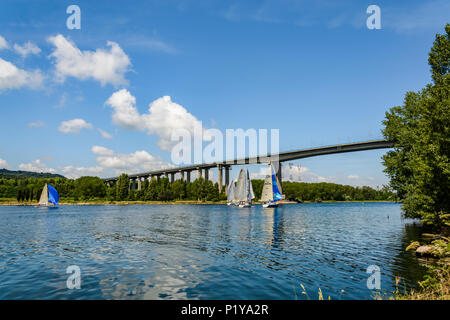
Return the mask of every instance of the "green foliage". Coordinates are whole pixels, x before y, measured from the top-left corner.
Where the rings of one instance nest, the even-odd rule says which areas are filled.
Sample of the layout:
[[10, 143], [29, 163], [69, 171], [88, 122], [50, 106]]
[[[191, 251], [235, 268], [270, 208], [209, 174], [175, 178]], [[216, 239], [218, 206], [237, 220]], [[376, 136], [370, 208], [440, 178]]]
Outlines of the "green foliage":
[[[15, 198], [19, 201], [38, 201], [45, 182], [53, 185], [58, 191], [61, 199], [77, 201], [97, 200], [118, 201], [169, 201], [178, 200], [201, 201], [217, 201], [226, 200], [225, 188], [219, 193], [218, 183], [200, 178], [192, 182], [177, 180], [170, 184], [169, 178], [153, 178], [142, 182], [140, 191], [135, 186], [131, 187], [129, 176], [123, 173], [115, 183], [107, 186], [103, 180], [97, 177], [82, 177], [75, 180], [66, 178], [44, 179], [29, 178], [21, 179], [0, 179], [0, 198]], [[369, 187], [356, 187], [327, 183], [307, 183], [283, 182], [283, 190], [287, 199], [304, 201], [329, 200], [396, 200], [396, 195], [386, 187], [376, 190]], [[255, 193], [256, 199], [260, 198], [264, 180], [252, 180], [252, 185]]]
[[117, 183], [116, 184], [116, 200], [121, 200], [119, 201], [127, 200], [128, 198], [130, 185], [129, 178], [127, 174], [122, 174], [118, 179]]
[[420, 218], [424, 222], [440, 229], [449, 223], [447, 216], [450, 211], [450, 165], [449, 161], [450, 149], [450, 136], [449, 132], [450, 114], [450, 76], [449, 72], [450, 50], [450, 25], [446, 25], [446, 34], [437, 36], [429, 56], [433, 82], [420, 91], [406, 93], [403, 105], [391, 108], [383, 122], [384, 126], [383, 133], [385, 138], [395, 143], [395, 149], [387, 153], [383, 158], [386, 173], [390, 176], [390, 185], [403, 200], [403, 208], [405, 217]]
[[105, 184], [103, 180], [97, 177], [91, 177], [88, 176], [79, 178], [75, 182], [75, 196], [79, 199], [84, 200], [88, 200], [94, 198], [104, 198], [106, 195], [106, 188]]
[[[282, 189], [287, 200], [298, 201], [313, 201], [317, 202], [324, 201], [358, 201], [367, 200], [388, 200], [393, 201], [397, 200], [396, 194], [386, 186], [378, 190], [372, 188], [367, 186], [360, 187], [356, 187], [331, 183], [302, 183], [285, 181], [287, 182], [282, 182]], [[252, 180], [252, 184], [256, 199], [259, 199], [261, 196], [264, 180]]]
[[7, 179], [11, 179], [32, 178], [64, 178], [64, 176], [58, 174], [46, 173], [41, 173], [25, 171], [15, 171], [4, 169], [0, 169], [0, 178]]

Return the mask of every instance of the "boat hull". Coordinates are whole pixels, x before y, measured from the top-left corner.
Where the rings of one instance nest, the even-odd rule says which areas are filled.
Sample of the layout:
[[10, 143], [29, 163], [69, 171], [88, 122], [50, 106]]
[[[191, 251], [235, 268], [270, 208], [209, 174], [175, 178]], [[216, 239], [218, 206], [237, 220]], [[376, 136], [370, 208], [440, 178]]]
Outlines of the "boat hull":
[[278, 207], [278, 204], [276, 203], [264, 203], [263, 206], [263, 208], [273, 208]]

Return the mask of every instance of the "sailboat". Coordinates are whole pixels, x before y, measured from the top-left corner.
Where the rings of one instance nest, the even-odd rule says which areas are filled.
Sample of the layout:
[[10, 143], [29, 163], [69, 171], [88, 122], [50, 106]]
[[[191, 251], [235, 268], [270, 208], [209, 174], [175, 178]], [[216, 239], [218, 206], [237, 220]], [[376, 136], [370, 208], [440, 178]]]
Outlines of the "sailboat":
[[246, 171], [242, 168], [239, 174], [236, 190], [236, 200], [238, 201], [239, 205], [240, 208], [251, 207], [252, 201], [255, 198], [248, 170]]
[[227, 188], [227, 205], [237, 205], [236, 196], [236, 190], [235, 181], [231, 181]]
[[54, 207], [58, 205], [59, 201], [59, 195], [56, 189], [52, 186], [46, 183], [41, 194], [39, 202], [39, 206]]
[[264, 202], [263, 204], [263, 208], [278, 207], [278, 203], [282, 198], [281, 186], [275, 173], [273, 166], [269, 163], [270, 170], [270, 174], [265, 177], [261, 198], [260, 200]]

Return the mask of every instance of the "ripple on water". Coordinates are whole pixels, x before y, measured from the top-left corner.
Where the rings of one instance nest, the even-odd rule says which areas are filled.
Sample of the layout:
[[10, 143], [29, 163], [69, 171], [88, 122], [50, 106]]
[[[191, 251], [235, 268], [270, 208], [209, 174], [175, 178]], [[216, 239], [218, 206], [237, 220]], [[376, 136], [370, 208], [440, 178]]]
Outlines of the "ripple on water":
[[[412, 256], [404, 251], [405, 246], [419, 234], [419, 226], [401, 218], [399, 205], [390, 203], [305, 204], [285, 205], [275, 209], [264, 209], [258, 206], [248, 209], [240, 209], [219, 205], [62, 206], [56, 210], [42, 210], [31, 207], [0, 207], [0, 295], [0, 299], [300, 299], [309, 298], [316, 299], [319, 288], [333, 299], [371, 299], [372, 292], [366, 288], [367, 266], [377, 264], [382, 271], [382, 290], [394, 290], [396, 276], [400, 276], [408, 287], [422, 277], [423, 270]], [[66, 268], [70, 265], [79, 265], [82, 273], [82, 289], [68, 291]], [[301, 284], [305, 286], [309, 296], [302, 294]]]

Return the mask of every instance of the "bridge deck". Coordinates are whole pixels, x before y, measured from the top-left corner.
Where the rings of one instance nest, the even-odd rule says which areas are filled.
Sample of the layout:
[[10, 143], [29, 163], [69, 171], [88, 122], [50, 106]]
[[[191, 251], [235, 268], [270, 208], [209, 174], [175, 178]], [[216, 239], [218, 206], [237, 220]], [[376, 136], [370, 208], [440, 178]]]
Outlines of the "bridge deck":
[[[387, 148], [391, 148], [395, 145], [391, 142], [386, 140], [374, 140], [376, 141], [371, 141], [323, 147], [290, 151], [284, 152], [277, 154], [262, 156], [244, 158], [240, 159], [228, 160], [223, 162], [219, 162], [203, 164], [196, 164], [188, 166], [169, 168], [128, 175], [131, 179], [135, 178], [152, 176], [197, 170], [214, 168], [220, 165], [225, 166], [249, 164], [256, 164], [267, 163], [270, 161], [277, 161], [282, 162], [311, 157], [323, 155], [351, 152], [370, 150]], [[110, 178], [105, 178], [104, 181], [114, 181], [118, 179], [118, 177], [114, 177]]]

